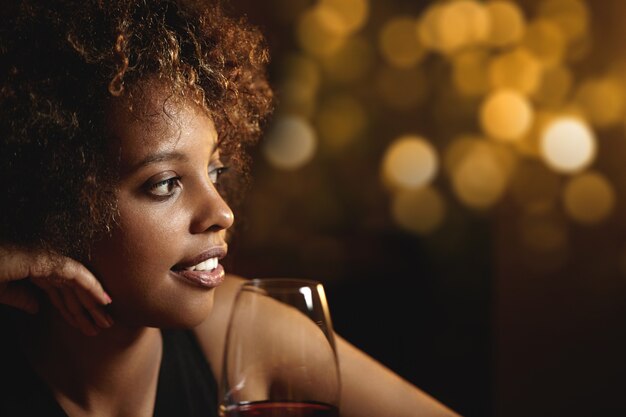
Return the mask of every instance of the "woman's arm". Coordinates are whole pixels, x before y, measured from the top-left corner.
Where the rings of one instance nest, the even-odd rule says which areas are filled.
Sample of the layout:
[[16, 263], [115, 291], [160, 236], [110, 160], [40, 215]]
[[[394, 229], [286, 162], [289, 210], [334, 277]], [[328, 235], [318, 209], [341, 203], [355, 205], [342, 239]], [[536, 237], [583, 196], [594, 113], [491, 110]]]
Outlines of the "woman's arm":
[[340, 337], [336, 335], [337, 348], [342, 379], [341, 412], [342, 417], [391, 416], [397, 417], [434, 416], [459, 416], [453, 412], [370, 357]]
[[[342, 382], [341, 405], [340, 409], [342, 417], [362, 417], [385, 416], [404, 417], [413, 416], [458, 416], [456, 414], [370, 357], [341, 338], [336, 337]], [[206, 354], [217, 380], [220, 381], [223, 349], [228, 322], [234, 298], [243, 279], [238, 277], [229, 276], [224, 284], [216, 289], [214, 308], [208, 319], [196, 328], [197, 337]]]

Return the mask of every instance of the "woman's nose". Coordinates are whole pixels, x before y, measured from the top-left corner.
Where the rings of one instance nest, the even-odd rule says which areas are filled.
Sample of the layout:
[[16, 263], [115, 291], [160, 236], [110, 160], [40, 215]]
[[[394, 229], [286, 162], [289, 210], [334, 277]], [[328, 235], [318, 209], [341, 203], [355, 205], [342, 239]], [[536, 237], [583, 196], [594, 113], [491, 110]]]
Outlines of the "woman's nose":
[[198, 193], [195, 197], [196, 208], [194, 218], [191, 225], [192, 233], [202, 233], [206, 231], [217, 231], [227, 229], [233, 225], [234, 221], [234, 215], [231, 209], [219, 193], [213, 184], [206, 184]]

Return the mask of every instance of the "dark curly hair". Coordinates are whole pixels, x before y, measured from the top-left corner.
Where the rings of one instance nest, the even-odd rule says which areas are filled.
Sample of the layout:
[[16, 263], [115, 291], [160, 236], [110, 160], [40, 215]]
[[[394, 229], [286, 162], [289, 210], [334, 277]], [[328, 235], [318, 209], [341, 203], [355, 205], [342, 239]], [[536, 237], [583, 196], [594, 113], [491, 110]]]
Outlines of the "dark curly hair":
[[253, 143], [260, 134], [261, 124], [271, 108], [272, 94], [266, 78], [267, 51], [260, 33], [243, 20], [226, 16], [221, 5], [204, 1], [144, 0], [16, 0], [2, 6], [0, 29], [0, 164], [4, 205], [0, 213], [0, 241], [49, 250], [81, 259], [92, 240], [112, 227], [116, 214], [115, 193], [116, 179], [114, 166], [106, 156], [110, 136], [106, 123], [106, 103], [116, 97], [126, 97], [125, 104], [141, 101], [142, 81], [154, 77], [175, 96], [193, 99], [208, 111], [218, 131], [222, 155], [240, 172], [244, 171], [246, 145]]

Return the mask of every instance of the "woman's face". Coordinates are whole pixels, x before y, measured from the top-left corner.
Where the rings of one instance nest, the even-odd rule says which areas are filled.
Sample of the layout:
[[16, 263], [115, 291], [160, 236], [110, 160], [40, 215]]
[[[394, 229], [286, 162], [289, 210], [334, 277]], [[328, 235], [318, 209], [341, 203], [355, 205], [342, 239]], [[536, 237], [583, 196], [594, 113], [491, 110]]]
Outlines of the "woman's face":
[[214, 289], [224, 280], [224, 270], [218, 261], [226, 255], [225, 231], [233, 222], [233, 213], [215, 188], [223, 166], [220, 160], [215, 127], [205, 112], [193, 103], [168, 98], [153, 88], [148, 93], [141, 111], [133, 113], [125, 106], [118, 106], [111, 111], [110, 125], [116, 139], [115, 149], [121, 160], [120, 181], [118, 191], [119, 221], [113, 233], [96, 243], [91, 253], [91, 268], [114, 300], [111, 307], [116, 322], [131, 325], [165, 327], [189, 327], [199, 324], [211, 311]]

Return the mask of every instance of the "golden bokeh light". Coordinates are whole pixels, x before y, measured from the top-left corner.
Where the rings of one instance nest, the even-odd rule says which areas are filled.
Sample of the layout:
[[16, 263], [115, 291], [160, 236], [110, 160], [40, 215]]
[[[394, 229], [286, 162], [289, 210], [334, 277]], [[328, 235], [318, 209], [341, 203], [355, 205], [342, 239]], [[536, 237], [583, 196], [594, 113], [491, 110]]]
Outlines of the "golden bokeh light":
[[448, 53], [452, 53], [466, 46], [479, 43], [485, 40], [489, 34], [491, 27], [491, 23], [489, 14], [483, 4], [473, 0], [459, 0], [443, 4], [436, 17], [434, 23], [435, 37], [434, 35], [435, 49]]
[[358, 138], [365, 128], [367, 119], [365, 110], [360, 102], [353, 97], [346, 95], [336, 95], [325, 100], [320, 104], [320, 108], [316, 118], [318, 130], [319, 134], [324, 146], [331, 151], [339, 151], [344, 149], [348, 145]]
[[489, 88], [489, 79], [485, 70], [489, 61], [489, 53], [484, 49], [475, 48], [460, 52], [454, 57], [453, 64], [453, 72], [452, 77], [455, 85], [461, 94], [468, 96], [480, 96], [486, 94]]
[[409, 109], [424, 101], [427, 95], [428, 89], [428, 81], [423, 71], [420, 67], [408, 69], [400, 69], [389, 67], [383, 67], [379, 71], [376, 81], [377, 92], [383, 103], [394, 109], [403, 110]]
[[367, 22], [369, 14], [369, 0], [320, 0], [320, 6], [327, 9], [336, 15], [339, 27], [338, 29], [341, 34], [346, 35], [353, 34], [362, 28]]
[[519, 165], [511, 180], [510, 187], [510, 193], [514, 200], [527, 212], [533, 213], [545, 211], [555, 206], [560, 196], [560, 190], [561, 180], [558, 175], [549, 169], [543, 164], [538, 161], [532, 160], [527, 160]]
[[553, 169], [558, 172], [569, 173], [580, 171], [592, 163], [596, 155], [596, 139], [593, 133], [586, 123], [579, 118], [571, 117], [562, 117], [554, 120], [548, 124], [542, 133], [540, 145], [541, 155], [546, 163]]
[[542, 159], [541, 143], [544, 131], [554, 120], [560, 117], [560, 115], [548, 110], [539, 110], [534, 113], [533, 123], [531, 127], [523, 137], [513, 143], [515, 150], [521, 155], [534, 159]]
[[392, 207], [392, 215], [396, 224], [406, 230], [421, 235], [426, 235], [431, 233], [438, 229], [444, 221], [446, 212], [446, 204], [444, 199], [436, 189], [429, 186], [413, 190], [402, 190], [398, 192], [393, 196]]
[[522, 95], [512, 90], [498, 90], [486, 98], [481, 107], [480, 112], [480, 120], [483, 130], [488, 136], [499, 140], [508, 141], [513, 141], [519, 139], [528, 131], [532, 124], [533, 118], [533, 110], [528, 100]]
[[317, 141], [315, 132], [308, 122], [304, 118], [296, 116], [283, 116], [276, 121], [270, 130], [263, 147], [263, 153], [266, 159], [276, 168], [288, 170], [294, 170], [301, 167], [311, 160], [314, 155], [317, 145]]
[[456, 195], [462, 203], [471, 208], [478, 209], [486, 209], [494, 205], [502, 196], [505, 192], [509, 177], [509, 173], [507, 167], [498, 160], [498, 155], [491, 146], [479, 145], [467, 150], [455, 167], [452, 176], [452, 185]]
[[560, 29], [554, 22], [547, 19], [537, 19], [528, 25], [523, 41], [523, 46], [542, 62], [546, 66], [550, 67], [558, 64], [562, 62], [565, 55], [567, 43], [565, 38]]
[[522, 241], [530, 250], [541, 252], [552, 252], [560, 250], [567, 246], [567, 224], [563, 216], [552, 210], [546, 210], [546, 211], [526, 213], [521, 219], [520, 224], [520, 233]]
[[539, 11], [539, 15], [554, 21], [559, 27], [561, 31], [569, 41], [575, 40], [579, 39], [587, 34], [589, 27], [590, 14], [586, 4], [583, 0], [545, 0], [540, 4]]
[[573, 63], [577, 63], [589, 58], [593, 48], [593, 41], [592, 36], [588, 35], [570, 42], [567, 52], [567, 60]]
[[618, 79], [610, 77], [607, 78], [588, 80], [581, 84], [576, 94], [575, 101], [592, 124], [593, 125], [601, 128], [610, 127], [622, 122], [624, 117], [625, 104], [624, 87]]
[[475, 152], [489, 153], [497, 160], [502, 172], [508, 177], [516, 170], [517, 162], [517, 157], [510, 147], [504, 144], [500, 144], [490, 141], [483, 137], [472, 135], [460, 135], [454, 139], [444, 150], [443, 163], [446, 175], [452, 178], [458, 167], [470, 153]]
[[312, 59], [303, 54], [294, 54], [286, 57], [281, 67], [284, 72], [281, 77], [281, 82], [278, 91], [281, 98], [281, 103], [293, 113], [308, 117], [312, 114], [315, 106], [315, 101], [321, 80], [320, 70], [318, 64]]
[[541, 80], [539, 87], [532, 96], [537, 103], [546, 107], [557, 108], [563, 104], [569, 93], [572, 87], [573, 81], [573, 76], [571, 70], [566, 66], [558, 65], [543, 69]]
[[335, 52], [327, 56], [322, 57], [320, 61], [325, 74], [330, 80], [348, 83], [363, 80], [371, 70], [374, 57], [374, 53], [369, 42], [362, 37], [358, 36], [352, 36], [346, 40]]
[[[282, 108], [262, 150], [272, 165], [282, 169], [299, 169], [319, 152], [319, 158], [341, 158], [358, 149], [380, 149], [366, 141], [376, 138], [389, 122], [393, 132], [411, 132], [420, 123], [428, 138], [407, 134], [390, 142], [380, 162], [381, 181], [391, 190], [393, 220], [404, 230], [423, 235], [431, 233], [445, 221], [453, 220], [443, 196], [456, 198], [465, 207], [483, 211], [495, 206], [506, 195], [519, 215], [511, 226], [519, 225], [517, 244], [518, 256], [559, 257], [567, 252], [569, 218], [586, 225], [606, 220], [615, 209], [617, 193], [608, 179], [594, 172], [583, 174], [594, 164], [601, 145], [595, 135], [619, 135], [616, 126], [626, 127], [626, 59], [620, 61], [610, 53], [611, 42], [597, 42], [605, 32], [591, 29], [590, 0], [436, 0], [411, 8], [394, 2], [377, 4], [366, 0], [299, 0], [285, 7], [284, 15], [292, 16], [292, 21], [280, 20], [294, 28], [300, 53], [289, 57], [279, 68], [277, 98]], [[597, 170], [615, 163], [607, 150], [603, 149]], [[444, 171], [442, 181], [435, 182], [440, 168]]]
[[541, 81], [542, 69], [541, 63], [525, 47], [520, 47], [511, 51], [499, 55], [493, 58], [488, 67], [488, 72], [491, 86], [494, 88], [508, 88], [517, 90], [525, 94], [531, 94], [536, 91]]
[[319, 57], [331, 55], [337, 51], [342, 45], [345, 39], [345, 35], [342, 29], [342, 23], [339, 16], [333, 10], [326, 7], [317, 6], [309, 9], [301, 15], [297, 27], [297, 39], [301, 48], [310, 54]]
[[598, 223], [606, 219], [612, 212], [614, 208], [616, 198], [614, 189], [608, 179], [599, 173], [595, 172], [587, 172], [576, 176], [567, 183], [564, 189], [563, 202], [566, 213], [574, 220], [580, 223], [588, 225]]
[[439, 3], [434, 3], [427, 8], [418, 20], [417, 33], [421, 44], [430, 49], [435, 50], [439, 50], [438, 37], [438, 27], [440, 19], [440, 15], [444, 6]]
[[382, 167], [382, 173], [384, 182], [393, 188], [415, 189], [426, 185], [430, 183], [436, 175], [439, 167], [439, 161], [437, 151], [428, 141], [421, 137], [412, 135], [408, 135], [397, 138], [388, 148], [383, 158]]
[[483, 137], [472, 135], [462, 135], [453, 139], [449, 145], [445, 149], [443, 155], [443, 167], [445, 172], [448, 177], [452, 178], [459, 165], [472, 150], [480, 146], [486, 146], [487, 141]]
[[486, 6], [490, 22], [490, 28], [488, 38], [489, 43], [496, 47], [505, 47], [513, 45], [521, 41], [525, 33], [526, 25], [526, 20], [522, 11], [518, 5], [511, 1], [494, 0], [486, 3]]
[[482, 1], [470, 0], [458, 0], [449, 4], [447, 13], [443, 16], [450, 19], [451, 15], [455, 17], [451, 21], [457, 21], [463, 30], [465, 40], [464, 45], [475, 45], [485, 42], [489, 36], [491, 31], [491, 17], [487, 9]]
[[416, 19], [408, 16], [404, 16], [394, 18], [386, 22], [379, 34], [379, 47], [382, 55], [390, 65], [401, 68], [408, 68], [416, 65], [424, 56], [426, 51], [419, 41], [416, 28], [417, 24]]

